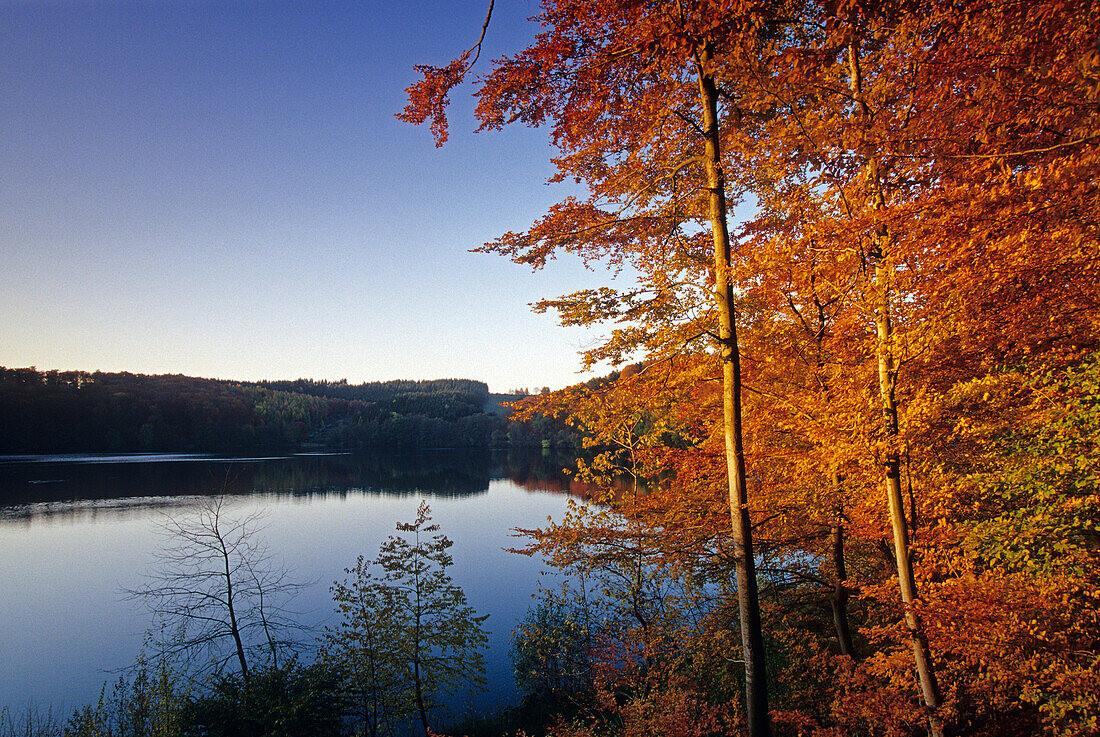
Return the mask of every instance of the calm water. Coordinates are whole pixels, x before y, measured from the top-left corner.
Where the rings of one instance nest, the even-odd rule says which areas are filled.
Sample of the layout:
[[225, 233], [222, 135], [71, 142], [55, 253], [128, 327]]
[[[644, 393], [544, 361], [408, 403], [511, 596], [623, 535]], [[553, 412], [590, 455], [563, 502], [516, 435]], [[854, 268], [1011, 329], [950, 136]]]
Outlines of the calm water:
[[218, 459], [186, 456], [1, 458], [0, 465], [0, 705], [18, 710], [31, 706], [67, 715], [75, 706], [95, 701], [104, 682], [117, 679], [116, 670], [133, 664], [151, 620], [147, 612], [120, 592], [139, 585], [163, 539], [155, 533], [165, 514], [178, 513], [198, 495], [229, 494], [233, 516], [264, 510], [268, 516], [262, 539], [299, 580], [313, 582], [292, 603], [304, 623], [319, 627], [333, 620], [328, 588], [360, 554], [372, 558], [397, 521], [411, 521], [422, 498], [432, 506], [433, 519], [454, 542], [452, 575], [479, 613], [489, 613], [488, 693], [464, 706], [480, 711], [516, 699], [508, 653], [510, 632], [527, 610], [540, 579], [541, 562], [504, 551], [517, 543], [511, 528], [539, 526], [564, 514], [569, 483], [558, 474], [562, 461], [538, 456], [516, 457], [439, 451], [407, 455], [312, 455], [259, 459]]

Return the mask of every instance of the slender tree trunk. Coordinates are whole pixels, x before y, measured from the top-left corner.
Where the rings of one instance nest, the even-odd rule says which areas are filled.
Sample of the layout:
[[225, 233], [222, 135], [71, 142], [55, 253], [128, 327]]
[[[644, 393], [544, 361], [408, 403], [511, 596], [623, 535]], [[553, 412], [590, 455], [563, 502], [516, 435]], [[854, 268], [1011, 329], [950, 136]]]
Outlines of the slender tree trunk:
[[[223, 542], [221, 551], [224, 564], [224, 573], [226, 584], [226, 604], [229, 617], [231, 634], [235, 643], [236, 651], [243, 679], [247, 682], [250, 676], [247, 664], [242, 640], [234, 606], [233, 584], [228, 551], [225, 548]], [[215, 527], [215, 534], [220, 535]]]
[[849, 657], [854, 660], [858, 659], [854, 646], [849, 625], [847, 606], [850, 594], [845, 582], [847, 576], [844, 558], [844, 528], [839, 520], [831, 528], [830, 538], [834, 570], [834, 590], [830, 600], [833, 618], [841, 654]]
[[429, 728], [426, 708], [423, 696], [423, 691], [421, 679], [419, 657], [414, 662], [414, 688], [417, 706], [425, 737], [429, 737]]
[[[419, 570], [414, 575], [415, 597], [414, 650], [413, 666], [414, 690], [418, 712], [421, 719], [425, 737], [430, 737], [427, 713], [424, 698], [421, 671], [420, 669], [423, 645], [421, 635], [422, 630], [421, 626], [424, 610], [421, 598], [422, 585]], [[418, 524], [416, 531], [416, 551], [420, 552], [420, 532]]]
[[938, 713], [942, 700], [929, 647], [923, 629], [922, 623], [914, 608], [918, 599], [911, 559], [908, 529], [901, 488], [899, 455], [896, 446], [898, 431], [898, 410], [895, 392], [895, 373], [892, 348], [893, 338], [889, 312], [889, 273], [883, 254], [878, 255], [875, 270], [875, 286], [878, 293], [878, 305], [876, 313], [878, 368], [884, 427], [888, 445], [885, 461], [885, 483], [901, 596], [905, 609], [905, 619], [924, 700], [929, 712], [930, 733], [936, 737], [942, 737], [944, 729]]
[[766, 667], [748, 500], [741, 420], [741, 376], [735, 320], [735, 303], [731, 282], [731, 249], [727, 221], [724, 177], [721, 164], [716, 84], [708, 69], [713, 54], [708, 44], [697, 53], [698, 76], [705, 140], [705, 167], [709, 197], [709, 216], [713, 237], [715, 265], [715, 296], [719, 317], [719, 338], [723, 379], [724, 428], [738, 600], [745, 666], [747, 723], [749, 737], [770, 737], [771, 729], [768, 702]]
[[[847, 608], [851, 590], [846, 585], [847, 575], [845, 562], [844, 521], [842, 498], [842, 488], [843, 476], [835, 470], [831, 475], [833, 491], [836, 500], [835, 521], [830, 531], [830, 545], [832, 556], [834, 587], [830, 602], [840, 653], [854, 660], [858, 660], [851, 633]], [[815, 288], [814, 295], [814, 304], [816, 308], [817, 329], [813, 337], [816, 345], [817, 355], [817, 369], [823, 380], [828, 396], [833, 394], [832, 382], [824, 376], [825, 356], [824, 341], [826, 326], [825, 308]], [[815, 275], [811, 271], [811, 285], [816, 287]]]
[[364, 705], [365, 717], [365, 721], [371, 737], [378, 737], [379, 733], [379, 726], [380, 706], [378, 702], [378, 696], [375, 690], [368, 697]]
[[223, 573], [226, 586], [226, 606], [229, 619], [230, 633], [234, 641], [242, 677], [247, 682], [250, 676], [242, 641], [238, 620], [235, 612], [233, 578], [230, 563], [230, 552], [227, 546], [226, 541], [219, 527], [221, 507], [220, 503], [212, 510], [209, 529], [213, 536], [223, 564]]
[[250, 572], [256, 585], [258, 601], [258, 612], [272, 658], [272, 665], [276, 670], [279, 668], [277, 648], [272, 635], [266, 615], [263, 596], [264, 588], [255, 572], [249, 565]]
[[[877, 364], [884, 433], [887, 445], [883, 466], [889, 514], [894, 541], [894, 552], [907, 627], [923, 698], [928, 711], [930, 733], [936, 737], [944, 737], [944, 726], [938, 713], [942, 700], [931, 655], [920, 618], [914, 607], [918, 599], [910, 554], [909, 536], [900, 480], [900, 456], [897, 444], [899, 431], [894, 340], [891, 317], [891, 292], [894, 273], [890, 257], [890, 236], [885, 223], [880, 220], [874, 233], [874, 279]], [[849, 43], [850, 86], [866, 124], [870, 126], [870, 111], [863, 97], [858, 41], [854, 40]], [[886, 207], [877, 157], [872, 155], [867, 157], [866, 178], [871, 208], [878, 214]]]

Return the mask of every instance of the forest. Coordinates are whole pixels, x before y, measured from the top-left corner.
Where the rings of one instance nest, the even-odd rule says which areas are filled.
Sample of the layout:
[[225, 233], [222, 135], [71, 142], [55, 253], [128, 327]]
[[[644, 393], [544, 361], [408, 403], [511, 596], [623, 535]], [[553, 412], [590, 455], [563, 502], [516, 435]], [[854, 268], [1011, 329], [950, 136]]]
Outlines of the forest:
[[492, 3], [480, 41], [446, 66], [421, 66], [401, 119], [429, 125], [438, 145], [446, 142], [449, 95], [471, 79], [482, 131], [519, 123], [548, 129], [557, 181], [574, 181], [585, 190], [552, 207], [526, 230], [507, 233], [479, 249], [537, 270], [564, 253], [637, 278], [627, 287], [601, 286], [537, 302], [567, 325], [604, 325], [607, 339], [583, 354], [586, 365], [637, 363], [614, 380], [527, 399], [528, 407], [576, 426], [591, 452], [576, 472], [609, 488], [603, 503], [528, 534], [524, 553], [541, 554], [572, 576], [573, 586], [546, 596], [524, 630], [527, 659], [519, 674], [560, 709], [554, 735], [1087, 735], [1100, 733], [1100, 236], [1100, 6], [1093, 0], [1010, 0], [994, 3], [923, 0], [653, 0], [544, 0], [537, 18], [542, 31], [525, 49], [479, 64], [481, 44], [492, 31]]
[[0, 367], [0, 454], [98, 452], [234, 452], [267, 449], [397, 447], [445, 448], [539, 445], [544, 439], [569, 443], [570, 435], [557, 433], [545, 419], [519, 423], [507, 421], [502, 404], [520, 397], [511, 395], [490, 395], [485, 382], [456, 379], [375, 382], [359, 384], [307, 380], [248, 382], [202, 379], [183, 376], [71, 371], [39, 371], [33, 368], [11, 369]]

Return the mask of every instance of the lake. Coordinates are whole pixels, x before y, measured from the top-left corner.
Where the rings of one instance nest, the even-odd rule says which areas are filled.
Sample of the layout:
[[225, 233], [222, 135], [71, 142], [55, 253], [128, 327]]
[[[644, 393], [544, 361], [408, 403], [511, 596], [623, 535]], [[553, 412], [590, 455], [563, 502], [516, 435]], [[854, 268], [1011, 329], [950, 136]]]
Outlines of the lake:
[[166, 515], [179, 514], [199, 496], [227, 494], [229, 513], [235, 517], [261, 511], [267, 516], [261, 539], [298, 580], [309, 582], [292, 604], [303, 624], [318, 628], [335, 620], [328, 589], [361, 554], [371, 559], [398, 522], [413, 521], [421, 499], [430, 503], [433, 519], [454, 542], [452, 575], [478, 613], [488, 613], [487, 692], [461, 705], [461, 709], [483, 711], [517, 700], [508, 653], [511, 630], [524, 616], [539, 585], [542, 561], [506, 552], [518, 543], [511, 528], [541, 526], [565, 513], [570, 480], [561, 473], [562, 460], [540, 455], [428, 451], [402, 454], [309, 454], [267, 458], [217, 458], [181, 455], [0, 457], [0, 705], [19, 713], [27, 706], [66, 717], [75, 706], [96, 701], [104, 682], [114, 683], [118, 670], [134, 663], [153, 620], [140, 603], [127, 599], [122, 591], [137, 587], [154, 564], [154, 552], [165, 541], [157, 532]]

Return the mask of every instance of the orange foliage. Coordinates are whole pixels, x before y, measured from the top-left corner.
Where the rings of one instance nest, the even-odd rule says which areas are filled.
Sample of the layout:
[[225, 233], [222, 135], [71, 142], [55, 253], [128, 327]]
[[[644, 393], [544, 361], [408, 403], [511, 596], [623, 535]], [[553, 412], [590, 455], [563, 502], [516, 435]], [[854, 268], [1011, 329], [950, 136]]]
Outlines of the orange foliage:
[[[796, 735], [911, 735], [929, 728], [907, 643], [881, 479], [895, 458], [900, 467], [905, 524], [920, 595], [909, 611], [920, 615], [945, 698], [938, 715], [956, 735], [1100, 734], [1100, 301], [1100, 4], [1095, 0], [1008, 0], [1004, 2], [661, 2], [546, 0], [539, 18], [546, 30], [530, 48], [497, 62], [477, 92], [483, 129], [515, 122], [550, 126], [559, 178], [584, 182], [588, 196], [566, 199], [524, 232], [506, 234], [483, 248], [539, 269], [561, 251], [638, 272], [638, 284], [622, 292], [603, 287], [541, 301], [567, 324], [613, 323], [610, 339], [585, 353], [585, 362], [645, 360], [638, 371], [534, 399], [536, 410], [566, 419], [589, 439], [579, 475], [605, 488], [604, 510], [531, 533], [531, 547], [567, 570], [620, 575], [619, 601], [634, 606], [664, 581], [684, 582], [676, 596], [662, 600], [660, 636], [624, 616], [604, 655], [619, 733], [701, 734], [736, 729], [721, 710], [738, 693], [731, 551], [714, 305], [715, 269], [708, 255], [708, 188], [699, 142], [699, 99], [691, 49], [709, 49], [705, 69], [719, 89], [722, 162], [728, 197], [756, 205], [735, 228], [732, 262], [745, 395], [744, 429], [777, 733]], [[428, 77], [411, 105], [436, 120], [453, 79]], [[854, 658], [840, 656], [838, 616], [856, 631]], [[883, 420], [883, 374], [899, 413], [896, 433]], [[589, 734], [582, 724], [559, 733]]]

